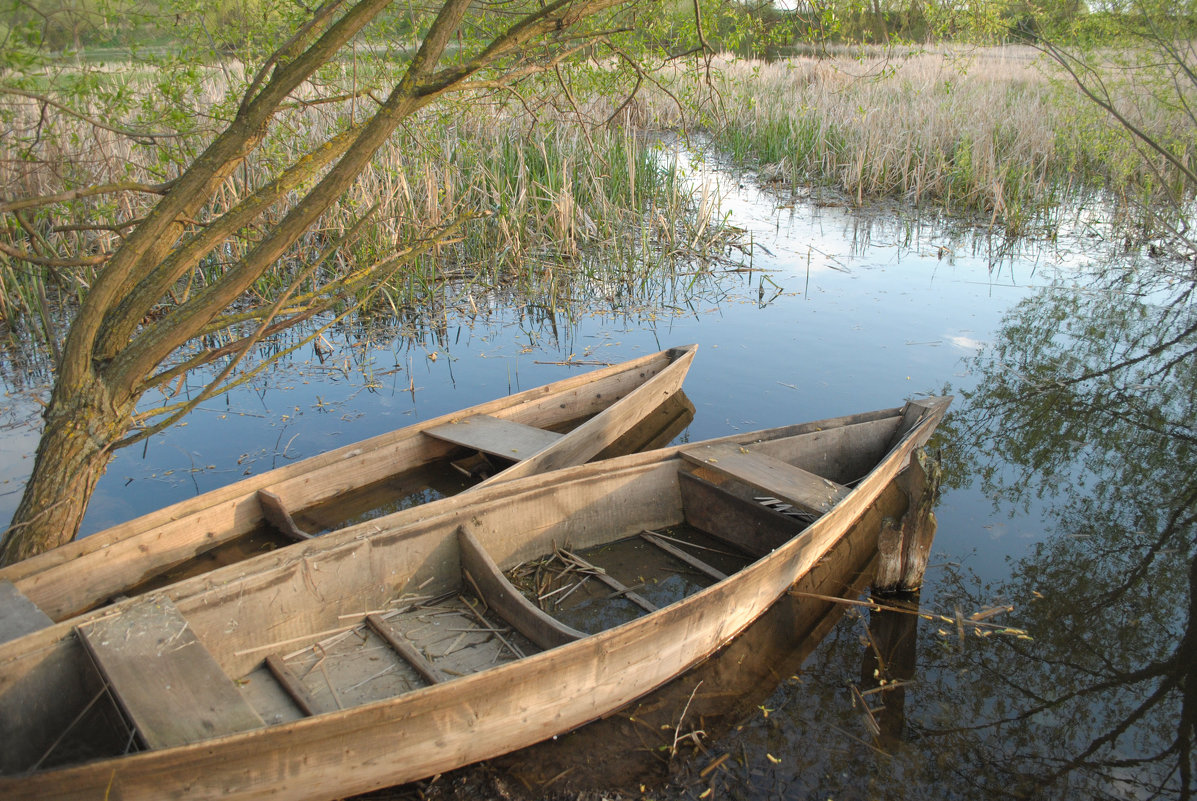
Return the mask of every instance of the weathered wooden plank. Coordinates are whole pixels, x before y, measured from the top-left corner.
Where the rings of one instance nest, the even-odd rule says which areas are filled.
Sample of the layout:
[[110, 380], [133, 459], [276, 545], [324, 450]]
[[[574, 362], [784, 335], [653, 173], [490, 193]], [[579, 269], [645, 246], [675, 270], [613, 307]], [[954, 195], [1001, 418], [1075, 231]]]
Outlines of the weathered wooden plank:
[[261, 506], [264, 518], [278, 531], [293, 540], [300, 541], [311, 539], [312, 535], [299, 528], [280, 497], [276, 494], [266, 489], [260, 489], [257, 493], [258, 500]]
[[879, 593], [902, 593], [917, 590], [922, 583], [937, 525], [933, 509], [938, 500], [941, 471], [939, 463], [920, 448], [907, 467], [893, 482], [906, 496], [907, 508], [900, 518], [887, 517], [883, 522], [878, 539], [879, 563], [873, 587]]
[[636, 380], [614, 390], [595, 386], [586, 389], [594, 402], [602, 403], [602, 409], [548, 448], [506, 470], [501, 476], [494, 476], [478, 485], [475, 489], [503, 481], [511, 480], [586, 462], [639, 423], [644, 417], [679, 389], [695, 353], [695, 347], [670, 349], [667, 353], [668, 362], [645, 366], [635, 373]]
[[426, 429], [426, 433], [435, 438], [514, 461], [520, 461], [550, 446], [562, 438], [562, 434], [513, 421], [481, 414], [477, 414]]
[[770, 456], [729, 444], [709, 445], [683, 450], [682, 454], [687, 460], [730, 476], [802, 509], [818, 514], [824, 514], [851, 492], [848, 488]]
[[507, 579], [490, 556], [473, 535], [463, 526], [458, 531], [462, 570], [488, 607], [505, 620], [514, 628], [538, 646], [546, 650], [581, 638], [586, 634], [561, 623], [528, 601]]
[[52, 625], [53, 621], [38, 607], [23, 594], [9, 581], [0, 580], [0, 643], [15, 639], [20, 636]]
[[448, 677], [438, 669], [417, 649], [397, 635], [378, 614], [369, 614], [366, 619], [371, 628], [381, 637], [426, 680], [434, 684], [446, 681]]
[[115, 696], [148, 748], [153, 749], [190, 744], [217, 736], [262, 728], [263, 722], [197, 638], [179, 610], [166, 598], [154, 597], [120, 612], [76, 629]]
[[888, 444], [887, 449], [895, 449], [905, 437], [915, 435], [919, 423], [931, 418], [941, 419], [952, 397], [948, 396], [917, 399], [907, 402], [902, 408], [901, 412], [902, 420]]
[[318, 700], [307, 688], [302, 681], [290, 668], [281, 655], [273, 654], [266, 658], [265, 663], [267, 668], [277, 682], [305, 715], [309, 717], [327, 711], [333, 711], [320, 704]]
[[[117, 774], [122, 798], [155, 801], [166, 783], [185, 777], [188, 793], [248, 800], [272, 797], [334, 798], [432, 775], [547, 738], [601, 716], [663, 682], [729, 642], [791, 586], [797, 578], [818, 564], [829, 548], [867, 509], [908, 460], [911, 448], [931, 434], [933, 419], [876, 467], [836, 509], [758, 562], [748, 565], [735, 580], [720, 582], [664, 609], [515, 664], [379, 701], [354, 711], [123, 760], [101, 759], [64, 770], [0, 778], [0, 796], [101, 798]], [[588, 525], [566, 530], [546, 520], [549, 510], [559, 519], [566, 509], [594, 521], [604, 520], [610, 536], [666, 523], [641, 523], [636, 529], [624, 528], [621, 507], [631, 494], [646, 516], [672, 504], [674, 469], [640, 467], [636, 459], [572, 470], [568, 474], [588, 486], [562, 486], [560, 476], [552, 477], [555, 490], [550, 495], [539, 479], [520, 484], [518, 496], [492, 497], [393, 535], [385, 533], [293, 560], [294, 574], [284, 569], [211, 588], [209, 593], [186, 600], [188, 615], [207, 615], [209, 626], [198, 631], [241, 641], [230, 648], [257, 648], [265, 640], [302, 633], [280, 629], [282, 623], [312, 614], [306, 625], [332, 626], [352, 610], [379, 608], [397, 591], [425, 586], [426, 578], [411, 585], [396, 566], [411, 562], [407, 575], [443, 567], [457, 572], [456, 528], [467, 521], [487, 550], [502, 564], [511, 564], [527, 550], [565, 540]], [[331, 580], [355, 577], [340, 600], [328, 591]], [[301, 605], [288, 586], [308, 588]]]
[[[796, 597], [782, 598], [735, 640], [686, 674], [685, 680], [671, 682], [618, 713], [571, 732], [570, 737], [547, 741], [501, 758], [495, 767], [507, 775], [519, 775], [533, 797], [549, 796], [562, 770], [581, 765], [619, 765], [626, 775], [657, 775], [661, 769], [656, 750], [627, 748], [629, 727], [652, 731], [671, 731], [677, 726], [679, 710], [686, 708], [686, 720], [700, 720], [708, 738], [720, 739], [764, 705], [777, 685], [800, 671], [804, 662], [851, 606], [822, 600], [829, 597], [858, 598], [867, 590], [880, 515], [871, 511], [788, 593]], [[595, 775], [586, 771], [583, 780]]]
[[727, 575], [698, 558], [686, 552], [648, 531], [641, 532], [641, 537], [658, 548], [694, 568], [700, 572], [717, 581], [725, 579]]
[[902, 419], [900, 414], [896, 412], [887, 416], [839, 426], [830, 426], [800, 435], [765, 441], [747, 446], [755, 453], [764, 454], [845, 485], [850, 485], [867, 473], [886, 451], [885, 445], [894, 435]]
[[683, 390], [679, 389], [611, 444], [595, 455], [592, 460], [597, 461], [666, 447], [678, 437], [693, 421], [696, 409]]

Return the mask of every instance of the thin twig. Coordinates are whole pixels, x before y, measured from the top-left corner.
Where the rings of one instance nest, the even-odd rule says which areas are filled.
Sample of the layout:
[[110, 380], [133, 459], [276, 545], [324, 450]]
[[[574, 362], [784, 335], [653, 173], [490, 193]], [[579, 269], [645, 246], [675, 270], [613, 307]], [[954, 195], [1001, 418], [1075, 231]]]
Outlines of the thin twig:
[[670, 751], [671, 757], [676, 756], [678, 744], [681, 738], [681, 728], [685, 717], [690, 705], [703, 682], [701, 679], [695, 686], [686, 703], [682, 711], [675, 729], [674, 739]]

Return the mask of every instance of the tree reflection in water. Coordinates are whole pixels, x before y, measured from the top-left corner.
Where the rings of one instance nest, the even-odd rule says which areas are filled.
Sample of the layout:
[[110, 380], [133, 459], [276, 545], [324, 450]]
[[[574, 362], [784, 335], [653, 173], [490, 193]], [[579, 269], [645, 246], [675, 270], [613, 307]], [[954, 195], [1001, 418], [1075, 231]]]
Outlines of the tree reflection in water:
[[948, 437], [960, 446], [954, 467], [958, 484], [977, 472], [988, 495], [1010, 501], [1046, 500], [1051, 527], [1029, 556], [1013, 563], [1009, 579], [988, 588], [955, 577], [959, 603], [1003, 596], [1019, 604], [1013, 624], [1030, 632], [1034, 639], [1005, 638], [939, 660], [941, 669], [955, 669], [969, 678], [948, 690], [952, 710], [924, 721], [919, 737], [950, 744], [958, 759], [953, 771], [985, 791], [1050, 797], [1191, 798], [1194, 790], [1193, 738], [1197, 731], [1197, 647], [1194, 608], [1197, 586], [1197, 461], [1194, 457], [1197, 406], [1197, 320], [1192, 279], [1152, 269], [1101, 276], [1086, 287], [1053, 287], [1025, 300], [1008, 315], [994, 345], [977, 356], [978, 388], [968, 391]]

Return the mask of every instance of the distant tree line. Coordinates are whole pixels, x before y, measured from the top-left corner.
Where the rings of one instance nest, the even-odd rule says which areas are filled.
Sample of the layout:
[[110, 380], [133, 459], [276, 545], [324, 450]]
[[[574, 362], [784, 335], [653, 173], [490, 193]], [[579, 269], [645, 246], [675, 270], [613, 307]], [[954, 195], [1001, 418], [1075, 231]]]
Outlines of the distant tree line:
[[[801, 0], [791, 10], [776, 4], [755, 5], [730, 2], [736, 13], [755, 17], [759, 28], [773, 29], [774, 36], [757, 38], [775, 44], [782, 29], [793, 44], [824, 43], [867, 44], [926, 43], [952, 41], [992, 43], [1036, 41], [1043, 39], [1089, 45], [1112, 44], [1154, 34], [1144, 20], [1169, 17], [1170, 32], [1181, 37], [1197, 36], [1197, 12], [1187, 0], [1171, 3], [1164, 0], [992, 0], [973, 3], [957, 0]], [[709, 37], [716, 40], [721, 32], [717, 30]]]
[[[784, 45], [830, 43], [861, 44], [925, 43], [940, 41], [1008, 41], [1050, 39], [1101, 45], [1141, 33], [1143, 19], [1166, 11], [1179, 32], [1197, 36], [1197, 15], [1187, 2], [1168, 3], [1163, 0], [990, 0], [972, 4], [958, 0], [803, 0], [795, 5], [718, 0], [701, 4], [708, 20], [707, 39], [712, 48], [756, 57]], [[170, 45], [193, 35], [222, 52], [242, 54], [248, 49], [268, 49], [282, 30], [289, 29], [303, 9], [280, 0], [212, 0], [197, 4], [174, 0], [2, 0], [6, 10], [0, 15], [0, 53], [7, 54], [30, 42], [62, 52], [107, 48], [138, 48]], [[370, 36], [395, 43], [420, 40], [419, 14], [401, 5], [384, 11]], [[693, 14], [693, 0], [676, 0], [671, 11], [684, 25]]]

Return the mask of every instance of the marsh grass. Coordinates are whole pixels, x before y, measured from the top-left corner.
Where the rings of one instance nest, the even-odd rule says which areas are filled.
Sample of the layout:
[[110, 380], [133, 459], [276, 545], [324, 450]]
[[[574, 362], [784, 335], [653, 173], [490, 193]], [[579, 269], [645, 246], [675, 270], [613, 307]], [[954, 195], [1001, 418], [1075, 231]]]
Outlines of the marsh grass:
[[[393, 281], [373, 300], [395, 310], [420, 302], [444, 281], [465, 281], [476, 295], [486, 288], [520, 286], [529, 298], [552, 306], [611, 283], [628, 283], [648, 273], [722, 253], [729, 233], [719, 225], [713, 204], [702, 204], [655, 150], [656, 144], [626, 126], [583, 127], [548, 105], [531, 114], [522, 104], [489, 96], [459, 97], [415, 118], [381, 150], [350, 191], [253, 287], [247, 306], [276, 296], [329, 243], [340, 242], [337, 253], [298, 288], [300, 294], [383, 258], [467, 213], [477, 217], [455, 240], [440, 245]], [[184, 136], [147, 143], [81, 120], [57, 117], [47, 126], [38, 104], [8, 98], [3, 112], [16, 136], [38, 144], [0, 165], [0, 183], [10, 188], [7, 198], [50, 195], [75, 186], [132, 181], [154, 184], [174, 178], [220, 126], [231, 88], [245, 78], [236, 65], [222, 65], [180, 92], [181, 102], [196, 108]], [[146, 214], [154, 195], [125, 192], [28, 211], [0, 233], [7, 244], [51, 261], [95, 257], [115, 250], [129, 222]], [[370, 111], [371, 99], [360, 97], [339, 102], [295, 105], [282, 114], [261, 146], [224, 184], [197, 223], [226, 211], [290, 162]], [[0, 280], [6, 289], [0, 313], [11, 334], [31, 333], [50, 345], [64, 334], [63, 322], [102, 266], [35, 264], [0, 253]], [[207, 284], [249, 250], [299, 195], [267, 212], [253, 227], [226, 241], [173, 289], [177, 301]], [[355, 86], [357, 65], [333, 64], [298, 99], [308, 101]], [[599, 98], [573, 111], [604, 120], [612, 108]], [[125, 92], [153, 92], [151, 77], [123, 79]], [[369, 224], [348, 235], [369, 209]], [[41, 125], [54, 136], [30, 136]]]
[[[877, 197], [895, 197], [917, 205], [933, 203], [958, 213], [981, 214], [1013, 231], [1093, 191], [1142, 201], [1157, 182], [1158, 161], [1138, 154], [1126, 134], [1084, 99], [1030, 48], [1008, 46], [988, 48], [863, 49], [822, 58], [798, 57], [776, 62], [724, 60], [713, 71], [718, 98], [707, 125], [717, 144], [743, 162], [759, 166], [763, 179], [796, 185], [814, 182], [837, 189], [858, 203]], [[1194, 154], [1191, 123], [1180, 109], [1152, 102], [1132, 87], [1116, 88], [1137, 123], [1167, 147]], [[673, 123], [671, 103], [654, 102], [657, 123]], [[705, 90], [690, 78], [679, 78], [679, 90], [699, 95]]]

